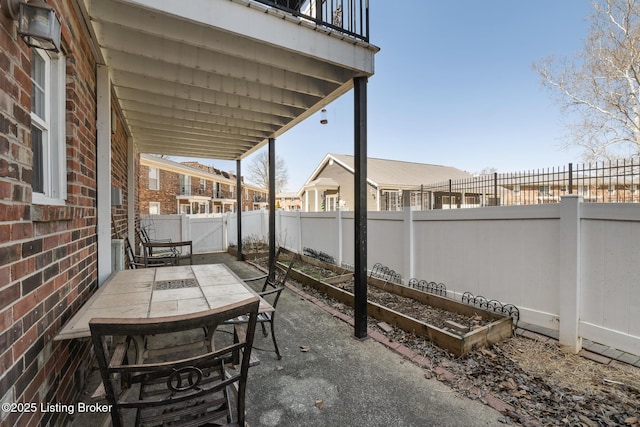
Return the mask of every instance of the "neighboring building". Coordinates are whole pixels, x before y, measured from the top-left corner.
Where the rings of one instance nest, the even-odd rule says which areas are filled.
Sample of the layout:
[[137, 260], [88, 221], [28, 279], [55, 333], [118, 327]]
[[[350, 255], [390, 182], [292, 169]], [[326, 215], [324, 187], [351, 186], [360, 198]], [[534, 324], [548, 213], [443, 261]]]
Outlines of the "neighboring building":
[[276, 208], [286, 211], [301, 211], [301, 199], [299, 195], [295, 193], [278, 193], [276, 196]]
[[[121, 239], [128, 237], [133, 243], [140, 210], [138, 192], [142, 178], [149, 186], [149, 170], [141, 174], [139, 153], [233, 160], [239, 162], [356, 86], [363, 91], [372, 72], [377, 48], [368, 42], [368, 1], [354, 0], [360, 5], [344, 12], [344, 26], [329, 21], [338, 7], [325, 2], [322, 8], [294, 10], [266, 0], [199, 0], [163, 2], [152, 0], [48, 0], [47, 22], [28, 13], [20, 20], [20, 11], [36, 7], [38, 2], [8, 0], [0, 2], [0, 402], [27, 404], [22, 411], [0, 411], [0, 426], [61, 426], [70, 424], [71, 412], [40, 411], [41, 404], [75, 405], [93, 361], [90, 340], [55, 340], [62, 327], [105, 282], [123, 256]], [[254, 207], [254, 198], [248, 188], [244, 207]], [[46, 43], [45, 35], [31, 32], [58, 30]], [[219, 206], [230, 210], [224, 193]], [[162, 174], [151, 175], [151, 179], [163, 180]], [[231, 184], [218, 190], [231, 191]], [[366, 25], [348, 26], [357, 21]], [[205, 189], [214, 192], [207, 181]]]
[[[142, 154], [140, 161], [140, 215], [153, 214], [159, 215], [176, 214], [203, 214], [237, 212], [237, 195], [236, 191], [237, 181], [235, 174], [221, 170], [195, 162], [185, 162], [179, 163], [156, 156]], [[267, 191], [243, 182], [242, 187], [242, 211], [262, 209], [267, 202]]]
[[[373, 158], [369, 158], [367, 164], [367, 211], [389, 211], [402, 210], [404, 197], [415, 209], [426, 209], [450, 202], [446, 195], [440, 194], [429, 195], [422, 194], [419, 188], [423, 185], [442, 181], [446, 179], [458, 179], [469, 178], [474, 175], [452, 167]], [[306, 211], [354, 210], [354, 157], [349, 155], [327, 154], [300, 190], [302, 209]]]

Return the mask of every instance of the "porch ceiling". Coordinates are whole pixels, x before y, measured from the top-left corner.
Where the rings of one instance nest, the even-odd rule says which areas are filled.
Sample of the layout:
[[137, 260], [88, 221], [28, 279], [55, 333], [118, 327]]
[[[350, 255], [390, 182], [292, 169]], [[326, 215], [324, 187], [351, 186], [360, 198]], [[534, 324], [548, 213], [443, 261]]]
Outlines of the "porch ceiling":
[[266, 143], [268, 138], [280, 135], [350, 89], [355, 76], [373, 75], [373, 56], [379, 49], [363, 42], [341, 36], [309, 22], [256, 2], [244, 0], [194, 0], [187, 2], [152, 0], [75, 0], [94, 42], [94, 51], [109, 68], [114, 93], [122, 111], [128, 129], [139, 152], [148, 153], [233, 160], [243, 158]]

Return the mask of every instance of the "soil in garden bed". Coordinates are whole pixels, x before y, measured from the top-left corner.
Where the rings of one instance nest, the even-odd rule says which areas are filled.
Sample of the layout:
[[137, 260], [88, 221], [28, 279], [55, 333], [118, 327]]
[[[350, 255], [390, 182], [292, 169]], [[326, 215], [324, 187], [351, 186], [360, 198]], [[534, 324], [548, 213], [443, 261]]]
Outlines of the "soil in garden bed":
[[[367, 300], [383, 306], [406, 315], [410, 317], [441, 329], [456, 333], [465, 333], [450, 327], [447, 321], [453, 322], [467, 328], [469, 332], [492, 322], [479, 315], [471, 317], [454, 312], [423, 304], [411, 298], [399, 296], [374, 286], [368, 286], [367, 291]], [[354, 280], [333, 285], [354, 294]]]
[[[375, 303], [441, 329], [460, 334], [465, 333], [450, 327], [452, 326], [446, 322], [449, 321], [465, 327], [470, 331], [491, 323], [491, 319], [485, 319], [479, 315], [470, 317], [462, 314], [426, 305], [411, 298], [400, 296], [386, 291], [375, 286], [368, 286], [367, 291], [367, 300]], [[316, 279], [320, 280], [337, 276], [336, 273], [328, 269], [298, 261], [295, 266], [296, 269]], [[333, 283], [334, 286], [353, 294], [354, 292], [354, 279], [340, 283]]]

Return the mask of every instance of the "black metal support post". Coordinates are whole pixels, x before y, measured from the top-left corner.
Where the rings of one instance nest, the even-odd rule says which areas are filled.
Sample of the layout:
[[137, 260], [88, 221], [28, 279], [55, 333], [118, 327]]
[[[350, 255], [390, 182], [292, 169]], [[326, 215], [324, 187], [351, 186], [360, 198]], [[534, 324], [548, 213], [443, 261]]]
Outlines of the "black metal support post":
[[367, 334], [367, 77], [355, 77], [354, 82], [354, 122], [355, 128], [354, 137], [354, 166], [355, 172], [354, 179], [355, 201], [355, 263], [354, 277], [355, 281], [354, 298], [354, 333], [357, 338], [365, 338]]
[[275, 258], [275, 238], [276, 234], [275, 225], [275, 214], [276, 216], [275, 208], [276, 188], [275, 184], [276, 180], [275, 173], [276, 166], [275, 147], [275, 138], [269, 138], [268, 149], [269, 178], [268, 183], [269, 187], [268, 191], [269, 199], [269, 219], [268, 223], [269, 233], [269, 274], [271, 278], [276, 273], [273, 269]]
[[242, 222], [241, 218], [242, 208], [242, 190], [241, 167], [241, 161], [239, 158], [236, 162], [236, 186], [237, 190], [236, 199], [237, 234], [237, 260], [242, 261], [243, 257], [242, 250], [243, 252], [242, 243]]
[[499, 206], [500, 205], [498, 195], [498, 187], [497, 183], [498, 179], [498, 175], [497, 172], [494, 172], [494, 188], [495, 206]]
[[569, 194], [573, 194], [573, 164], [571, 163], [569, 163]]

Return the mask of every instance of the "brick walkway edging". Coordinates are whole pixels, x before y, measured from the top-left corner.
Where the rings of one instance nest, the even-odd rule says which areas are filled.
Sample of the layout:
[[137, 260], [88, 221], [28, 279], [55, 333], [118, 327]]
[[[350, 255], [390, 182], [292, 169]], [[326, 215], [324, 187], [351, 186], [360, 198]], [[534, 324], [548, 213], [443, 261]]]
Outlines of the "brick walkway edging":
[[[424, 369], [428, 370], [435, 375], [438, 380], [442, 382], [452, 382], [456, 379], [454, 374], [440, 366], [433, 366], [431, 361], [422, 356], [411, 349], [399, 343], [392, 341], [382, 334], [369, 328], [367, 330], [368, 336]], [[300, 297], [311, 302], [328, 313], [354, 327], [354, 321], [352, 317], [339, 311], [317, 298], [292, 285], [285, 283], [285, 286]], [[506, 414], [515, 411], [514, 407], [485, 390], [478, 389], [477, 387], [470, 387], [469, 392], [477, 397], [479, 401], [491, 407], [501, 413]]]

